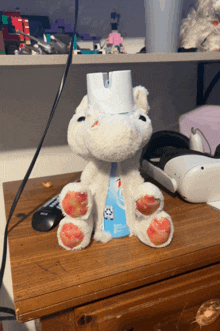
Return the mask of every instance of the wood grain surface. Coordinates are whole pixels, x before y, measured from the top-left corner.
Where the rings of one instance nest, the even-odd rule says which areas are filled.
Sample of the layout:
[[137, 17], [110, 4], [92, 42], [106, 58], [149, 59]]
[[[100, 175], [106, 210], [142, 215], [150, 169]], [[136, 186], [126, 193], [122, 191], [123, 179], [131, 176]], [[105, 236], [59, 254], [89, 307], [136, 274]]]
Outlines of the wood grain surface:
[[[80, 307], [69, 313], [71, 320], [75, 322], [75, 331], [139, 331], [197, 331], [201, 329], [205, 331], [219, 331], [220, 327], [219, 307], [220, 297], [220, 280], [219, 276], [220, 270], [220, 264], [212, 266], [183, 275], [135, 290], [87, 305]], [[208, 303], [215, 302], [216, 297], [218, 302], [216, 319], [212, 320], [208, 318], [213, 310], [207, 310], [203, 317], [203, 321], [199, 320], [197, 312], [204, 303], [209, 307]], [[52, 323], [49, 326], [48, 322], [52, 322], [50, 318], [49, 320], [42, 321], [43, 331], [49, 330], [52, 331], [57, 329], [51, 329]], [[72, 330], [70, 327], [63, 330]]]
[[[79, 180], [80, 173], [70, 174], [29, 180], [14, 213], [9, 226], [9, 244], [15, 305], [17, 320], [21, 322], [45, 316], [67, 309], [75, 307], [150, 284], [206, 266], [220, 261], [220, 213], [205, 204], [191, 204], [184, 201], [177, 195], [170, 194], [164, 190], [165, 205], [164, 210], [171, 215], [175, 229], [173, 241], [168, 247], [161, 249], [155, 249], [144, 245], [135, 237], [127, 237], [113, 240], [106, 244], [93, 241], [88, 248], [76, 252], [67, 251], [60, 247], [57, 242], [56, 228], [46, 233], [39, 233], [33, 230], [31, 226], [32, 215], [41, 205], [60, 192], [63, 186], [69, 182]], [[21, 182], [4, 183], [4, 190], [6, 213], [8, 215], [11, 204]], [[53, 185], [51, 188], [45, 188], [41, 182], [51, 181]], [[22, 218], [16, 217], [20, 213], [27, 215]]]

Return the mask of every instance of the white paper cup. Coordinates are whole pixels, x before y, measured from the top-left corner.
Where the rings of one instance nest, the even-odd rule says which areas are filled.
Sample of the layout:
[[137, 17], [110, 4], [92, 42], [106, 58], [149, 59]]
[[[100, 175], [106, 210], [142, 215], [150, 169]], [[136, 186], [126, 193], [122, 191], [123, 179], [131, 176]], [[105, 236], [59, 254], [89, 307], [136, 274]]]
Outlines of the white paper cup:
[[177, 52], [178, 47], [179, 33], [181, 21], [182, 8], [183, 0], [145, 0], [145, 4], [146, 36], [146, 53], [164, 53]]

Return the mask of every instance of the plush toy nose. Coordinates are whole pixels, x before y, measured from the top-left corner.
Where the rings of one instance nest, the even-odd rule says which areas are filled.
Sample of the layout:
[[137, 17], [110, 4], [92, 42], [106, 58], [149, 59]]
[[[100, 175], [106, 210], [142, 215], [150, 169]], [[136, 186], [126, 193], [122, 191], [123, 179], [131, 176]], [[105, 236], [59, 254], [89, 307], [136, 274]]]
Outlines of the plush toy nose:
[[90, 127], [95, 127], [98, 123], [98, 121], [95, 121], [93, 125]]

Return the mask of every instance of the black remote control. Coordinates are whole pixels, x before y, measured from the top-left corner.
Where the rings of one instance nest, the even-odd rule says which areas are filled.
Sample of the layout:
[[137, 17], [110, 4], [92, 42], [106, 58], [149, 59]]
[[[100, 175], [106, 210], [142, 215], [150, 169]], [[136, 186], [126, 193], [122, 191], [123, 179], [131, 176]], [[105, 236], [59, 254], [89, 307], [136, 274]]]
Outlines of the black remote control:
[[33, 214], [32, 221], [32, 228], [37, 231], [42, 232], [46, 232], [51, 230], [57, 226], [59, 222], [64, 216], [62, 213], [60, 206], [59, 199], [59, 194], [53, 198], [46, 203], [37, 211]]

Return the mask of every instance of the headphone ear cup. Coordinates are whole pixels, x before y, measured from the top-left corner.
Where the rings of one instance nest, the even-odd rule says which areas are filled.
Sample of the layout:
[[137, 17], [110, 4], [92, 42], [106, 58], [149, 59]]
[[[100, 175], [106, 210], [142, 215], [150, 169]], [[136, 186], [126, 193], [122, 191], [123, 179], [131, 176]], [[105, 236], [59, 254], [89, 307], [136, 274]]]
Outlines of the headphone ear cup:
[[161, 131], [153, 133], [150, 140], [147, 145], [143, 148], [141, 158], [141, 165], [144, 159], [145, 160], [146, 160], [157, 166], [161, 166], [160, 163], [161, 158], [163, 158], [163, 155], [166, 155], [172, 152], [176, 154], [177, 153], [177, 149], [189, 149], [189, 138], [180, 133], [173, 131], [163, 130], [165, 131]]
[[220, 143], [216, 148], [214, 156], [216, 158], [220, 158]]
[[158, 164], [158, 167], [162, 169], [163, 171], [164, 169], [164, 168], [167, 162], [173, 158], [180, 155], [182, 150], [182, 149], [177, 148], [175, 147], [169, 146], [164, 148], [164, 152], [161, 156], [160, 160]]

